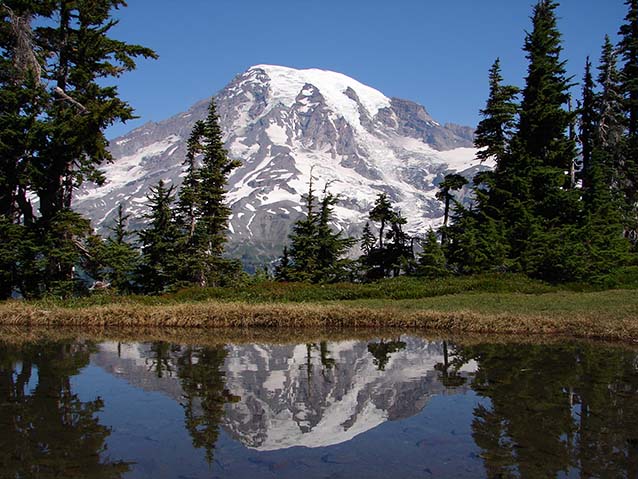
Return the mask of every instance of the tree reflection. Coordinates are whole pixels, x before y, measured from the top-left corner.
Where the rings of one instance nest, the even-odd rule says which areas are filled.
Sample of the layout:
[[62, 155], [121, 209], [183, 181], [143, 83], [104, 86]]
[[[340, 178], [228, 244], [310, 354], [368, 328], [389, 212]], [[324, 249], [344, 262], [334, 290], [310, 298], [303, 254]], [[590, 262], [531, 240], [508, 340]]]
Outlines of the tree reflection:
[[179, 375], [184, 395], [185, 424], [192, 438], [194, 447], [205, 449], [207, 462], [212, 463], [213, 459], [213, 453], [219, 434], [219, 427], [224, 414], [224, 404], [228, 402], [237, 402], [240, 398], [231, 394], [225, 387], [225, 375], [222, 370], [227, 353], [224, 346], [199, 348], [187, 347], [181, 352], [178, 361]]
[[104, 405], [99, 397], [93, 401], [82, 402], [72, 390], [70, 378], [79, 373], [80, 369], [88, 364], [91, 347], [85, 343], [51, 343], [31, 344], [23, 347], [3, 345], [0, 350], [0, 470], [5, 478], [118, 478], [129, 469], [129, 464], [119, 461], [113, 462], [103, 458], [106, 448], [105, 440], [110, 435], [110, 429], [100, 424], [96, 415]]
[[606, 348], [580, 344], [557, 347], [509, 345], [498, 344], [459, 348], [459, 354], [466, 360], [474, 359], [479, 365], [472, 388], [480, 395], [491, 400], [491, 407], [479, 405], [475, 410], [472, 427], [474, 440], [481, 449], [487, 475], [491, 478], [526, 477], [554, 477], [579, 469], [582, 477], [638, 477], [638, 371], [636, 367], [636, 353], [618, 348]]
[[400, 340], [400, 338], [395, 338], [397, 339], [387, 341], [383, 338], [378, 342], [373, 342], [368, 344], [367, 349], [373, 356], [373, 362], [379, 371], [384, 371], [386, 366], [389, 361], [391, 354], [406, 348], [406, 343]]

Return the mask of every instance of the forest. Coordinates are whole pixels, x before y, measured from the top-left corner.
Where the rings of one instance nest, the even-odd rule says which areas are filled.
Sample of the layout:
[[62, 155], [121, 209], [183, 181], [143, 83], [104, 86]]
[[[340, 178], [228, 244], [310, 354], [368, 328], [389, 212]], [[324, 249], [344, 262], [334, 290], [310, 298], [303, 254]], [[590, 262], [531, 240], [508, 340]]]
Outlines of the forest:
[[[504, 83], [498, 57], [488, 72], [489, 93], [474, 137], [479, 159], [494, 160], [496, 167], [470, 179], [450, 173], [437, 185], [444, 212], [443, 226], [420, 237], [406, 233], [407, 220], [384, 193], [378, 194], [361, 238], [350, 238], [332, 227], [333, 209], [340, 199], [326, 188], [318, 194], [312, 176], [302, 201], [304, 210], [278, 260], [266, 266], [257, 276], [268, 281], [319, 283], [364, 283], [405, 275], [431, 279], [482, 274], [518, 274], [553, 284], [574, 283], [604, 284], [609, 275], [633, 277], [638, 273], [638, 0], [626, 0], [627, 13], [618, 30], [618, 45], [605, 37], [596, 65], [587, 57], [581, 82], [567, 75], [557, 18], [558, 2], [541, 0], [533, 6], [532, 23], [522, 48], [528, 65], [522, 88]], [[114, 11], [127, 6], [123, 0], [76, 1], [4, 0], [0, 7], [0, 299], [78, 296], [103, 288], [118, 294], [160, 294], [186, 287], [231, 286], [251, 281], [238, 260], [223, 255], [230, 212], [224, 197], [229, 174], [240, 164], [225, 151], [215, 103], [211, 101], [206, 119], [196, 123], [188, 140], [183, 182], [180, 188], [160, 182], [149, 191], [147, 225], [140, 231], [129, 231], [127, 211], [120, 205], [117, 220], [107, 237], [97, 236], [88, 220], [72, 210], [73, 194], [87, 180], [101, 185], [105, 180], [99, 166], [112, 160], [104, 130], [113, 123], [133, 119], [133, 108], [120, 98], [113, 81], [136, 66], [137, 59], [158, 57], [153, 50], [110, 38]], [[460, 189], [472, 191], [470, 205], [457, 200]]]

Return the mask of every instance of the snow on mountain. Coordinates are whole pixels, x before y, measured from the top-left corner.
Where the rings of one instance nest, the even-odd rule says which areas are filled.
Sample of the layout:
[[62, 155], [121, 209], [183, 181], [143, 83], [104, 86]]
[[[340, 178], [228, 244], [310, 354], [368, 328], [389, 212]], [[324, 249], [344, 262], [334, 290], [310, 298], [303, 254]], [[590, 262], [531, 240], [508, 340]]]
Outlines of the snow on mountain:
[[[469, 175], [492, 165], [480, 165], [475, 158], [471, 128], [437, 123], [422, 106], [410, 101], [387, 97], [380, 92], [340, 73], [315, 69], [299, 70], [280, 66], [256, 65], [232, 80], [215, 98], [227, 149], [231, 157], [241, 160], [242, 166], [234, 171], [229, 181], [227, 198], [231, 208], [229, 252], [247, 262], [271, 258], [279, 253], [289, 234], [291, 223], [301, 215], [300, 197], [306, 192], [312, 171], [317, 192], [325, 187], [342, 198], [337, 208], [335, 226], [351, 234], [359, 234], [378, 193], [386, 192], [409, 221], [408, 231], [418, 234], [441, 222], [442, 207], [435, 197], [438, 182], [450, 171]], [[178, 186], [183, 175], [182, 164], [186, 151], [185, 142], [195, 121], [205, 116], [208, 100], [203, 100], [184, 112], [160, 123], [149, 123], [112, 142], [111, 147], [116, 162], [103, 167], [108, 181], [101, 187], [87, 185], [78, 193], [74, 207], [92, 218], [98, 227], [106, 227], [112, 223], [119, 202], [136, 218], [132, 226], [139, 226], [149, 188], [161, 179]]]

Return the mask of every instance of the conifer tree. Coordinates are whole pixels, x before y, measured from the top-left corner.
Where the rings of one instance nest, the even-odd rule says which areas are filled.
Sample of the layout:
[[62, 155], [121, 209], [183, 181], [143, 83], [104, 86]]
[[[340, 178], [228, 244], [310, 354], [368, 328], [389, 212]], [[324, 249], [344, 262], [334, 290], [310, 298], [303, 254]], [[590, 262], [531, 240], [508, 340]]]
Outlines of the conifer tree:
[[124, 213], [123, 204], [118, 204], [118, 212], [115, 225], [111, 229], [112, 234], [106, 241], [104, 245], [101, 259], [105, 280], [117, 291], [121, 293], [126, 293], [131, 291], [133, 287], [133, 275], [137, 267], [137, 263], [140, 255], [126, 239], [132, 234], [126, 229], [130, 215]]
[[290, 248], [285, 248], [276, 273], [278, 280], [306, 281], [315, 283], [340, 281], [345, 279], [348, 274], [350, 261], [343, 257], [347, 251], [356, 241], [351, 238], [343, 237], [341, 231], [335, 233], [330, 225], [333, 215], [333, 207], [339, 199], [330, 193], [325, 187], [322, 199], [317, 198], [314, 192], [313, 178], [311, 174], [308, 193], [302, 196], [305, 206], [305, 216], [294, 223], [290, 239]]
[[418, 258], [417, 274], [429, 278], [434, 278], [444, 276], [448, 274], [446, 267], [446, 259], [440, 244], [439, 243], [436, 234], [432, 228], [430, 228], [424, 241], [422, 244], [423, 249]]
[[516, 87], [502, 84], [503, 79], [501, 74], [500, 59], [497, 58], [489, 72], [489, 96], [485, 108], [480, 111], [482, 119], [476, 127], [474, 145], [480, 150], [476, 156], [482, 161], [489, 159], [502, 160], [508, 148], [509, 143], [515, 124], [518, 105], [514, 100], [520, 90]]
[[[227, 232], [230, 210], [225, 201], [226, 186], [230, 172], [240, 165], [239, 161], [230, 159], [223, 145], [223, 137], [213, 98], [210, 103], [206, 119], [196, 123], [188, 140], [186, 164], [186, 176], [179, 193], [178, 214], [179, 222], [184, 231], [185, 246], [182, 254], [183, 276], [185, 280], [203, 286], [220, 284], [229, 272], [232, 277], [238, 272], [236, 263], [223, 259], [222, 255], [227, 238]], [[196, 166], [196, 158], [201, 155], [201, 167]]]
[[[125, 121], [133, 117], [132, 108], [118, 97], [117, 88], [103, 81], [134, 69], [136, 58], [155, 58], [155, 53], [146, 48], [115, 40], [110, 37], [110, 31], [117, 22], [112, 19], [112, 11], [126, 5], [123, 0], [99, 0], [91, 2], [31, 0], [5, 0], [0, 5], [0, 144], [0, 214], [13, 224], [22, 225], [22, 234], [40, 243], [34, 256], [21, 259], [19, 269], [25, 276], [17, 281], [33, 292], [42, 286], [67, 283], [73, 276], [73, 266], [67, 259], [82, 256], [81, 241], [68, 241], [80, 231], [87, 231], [85, 220], [71, 213], [73, 191], [86, 180], [101, 182], [103, 178], [98, 168], [100, 164], [111, 159], [103, 132], [105, 128], [117, 121]], [[38, 285], [31, 282], [40, 275], [25, 271], [25, 264], [51, 263], [42, 267], [50, 275]], [[38, 198], [39, 216], [30, 200], [34, 195]], [[75, 253], [71, 254], [68, 247], [75, 248]]]
[[350, 260], [344, 258], [344, 256], [351, 247], [356, 243], [356, 239], [344, 237], [341, 231], [333, 231], [330, 222], [333, 217], [333, 207], [338, 201], [338, 197], [331, 194], [328, 190], [328, 185], [326, 185], [320, 203], [318, 215], [317, 240], [318, 245], [317, 254], [317, 269], [314, 275], [314, 282], [333, 282], [345, 280]]
[[292, 267], [287, 246], [284, 246], [282, 253], [282, 255], [276, 265], [274, 273], [275, 280], [282, 282], [287, 282], [291, 280], [291, 273]]
[[435, 197], [444, 203], [444, 215], [443, 224], [441, 230], [441, 238], [442, 244], [445, 244], [447, 239], [447, 231], [450, 209], [450, 204], [454, 199], [450, 191], [455, 191], [460, 189], [469, 182], [462, 176], [458, 174], [449, 174], [445, 176], [443, 181], [438, 185], [439, 189]]
[[138, 281], [144, 292], [153, 293], [161, 293], [178, 280], [176, 276], [181, 265], [179, 258], [179, 247], [181, 236], [173, 215], [172, 208], [174, 200], [174, 186], [166, 187], [161, 179], [156, 186], [151, 188], [148, 197], [150, 210], [146, 217], [149, 221], [148, 227], [139, 232], [142, 253], [138, 275]]
[[624, 98], [624, 110], [626, 117], [626, 134], [619, 164], [621, 170], [620, 179], [621, 183], [620, 188], [625, 200], [624, 216], [625, 234], [634, 244], [638, 239], [638, 0], [626, 0], [625, 4], [629, 8], [624, 22], [619, 31], [620, 38], [619, 51], [623, 61], [621, 80], [621, 88]]
[[369, 255], [375, 246], [377, 238], [372, 232], [370, 228], [370, 223], [366, 221], [362, 234], [360, 242], [361, 249], [364, 255]]
[[293, 264], [293, 270], [290, 278], [295, 281], [312, 281], [313, 273], [318, 267], [317, 259], [319, 246], [317, 241], [318, 235], [319, 217], [317, 213], [317, 206], [318, 199], [315, 194], [313, 184], [312, 171], [311, 173], [309, 183], [308, 193], [302, 196], [302, 200], [305, 206], [305, 212], [304, 217], [295, 222], [290, 238], [289, 254]]

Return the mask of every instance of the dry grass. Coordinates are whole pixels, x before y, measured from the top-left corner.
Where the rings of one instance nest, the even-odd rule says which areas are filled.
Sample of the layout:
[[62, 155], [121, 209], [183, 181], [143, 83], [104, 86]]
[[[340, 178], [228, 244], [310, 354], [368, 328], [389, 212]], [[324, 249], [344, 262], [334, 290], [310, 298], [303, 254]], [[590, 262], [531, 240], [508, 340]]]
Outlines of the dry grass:
[[442, 331], [446, 333], [465, 333], [521, 335], [543, 334], [631, 342], [638, 342], [638, 312], [635, 291], [591, 293], [554, 293], [543, 295], [457, 295], [440, 298], [433, 302], [411, 300], [407, 301], [315, 303], [282, 303], [254, 304], [212, 301], [180, 304], [151, 305], [131, 304], [114, 304], [76, 308], [50, 307], [45, 309], [36, 305], [20, 302], [8, 302], [0, 305], [0, 325], [20, 327], [45, 327], [49, 329], [72, 328], [87, 328], [128, 330], [143, 328], [191, 329], [203, 330], [233, 328], [245, 331], [272, 328], [284, 328], [288, 330], [331, 330], [373, 328], [397, 328], [401, 330]]

